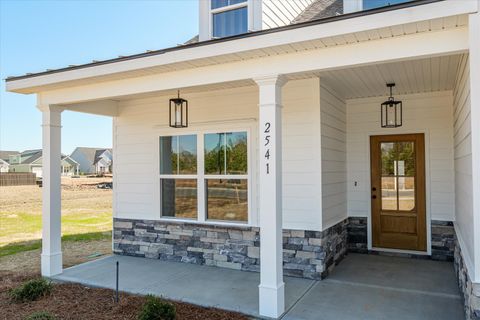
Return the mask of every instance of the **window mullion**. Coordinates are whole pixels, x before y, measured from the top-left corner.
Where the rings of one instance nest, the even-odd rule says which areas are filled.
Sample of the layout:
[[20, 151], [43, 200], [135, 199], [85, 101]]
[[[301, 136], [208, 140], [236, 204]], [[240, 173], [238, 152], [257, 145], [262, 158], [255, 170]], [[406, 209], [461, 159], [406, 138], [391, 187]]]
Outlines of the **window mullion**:
[[206, 199], [205, 190], [205, 176], [204, 169], [205, 171], [204, 158], [204, 134], [197, 134], [197, 172], [198, 176], [197, 185], [197, 192], [198, 196], [197, 200], [198, 206], [198, 219], [201, 223], [206, 221], [206, 214], [205, 197]]

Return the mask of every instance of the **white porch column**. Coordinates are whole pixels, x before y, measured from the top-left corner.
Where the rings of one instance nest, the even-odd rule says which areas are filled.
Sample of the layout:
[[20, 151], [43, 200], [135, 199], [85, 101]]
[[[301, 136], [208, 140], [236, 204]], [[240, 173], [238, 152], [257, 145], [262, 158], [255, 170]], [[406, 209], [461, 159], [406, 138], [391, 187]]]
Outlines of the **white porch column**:
[[255, 80], [259, 87], [259, 171], [259, 182], [260, 248], [260, 274], [259, 297], [259, 315], [274, 318], [280, 317], [285, 310], [283, 272], [282, 223], [282, 145], [281, 139], [282, 133], [281, 126], [282, 122], [281, 115], [281, 89], [284, 83], [283, 79], [276, 75]]
[[[474, 257], [474, 267], [473, 274], [474, 290], [480, 299], [480, 125], [480, 93], [479, 89], [480, 81], [480, 12], [469, 15], [469, 63], [470, 79], [471, 127], [472, 161], [473, 213]], [[478, 3], [480, 7], [480, 1]]]
[[42, 163], [43, 167], [42, 208], [42, 240], [41, 271], [42, 275], [48, 277], [62, 273], [61, 231], [61, 114], [61, 110], [51, 106], [42, 108], [43, 119], [42, 123], [43, 143], [43, 152]]

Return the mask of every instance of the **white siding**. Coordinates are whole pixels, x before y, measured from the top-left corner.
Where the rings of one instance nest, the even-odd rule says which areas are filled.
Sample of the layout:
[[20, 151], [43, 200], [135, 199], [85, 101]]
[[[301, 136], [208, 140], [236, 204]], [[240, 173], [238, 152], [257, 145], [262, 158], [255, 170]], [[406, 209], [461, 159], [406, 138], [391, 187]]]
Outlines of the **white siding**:
[[266, 29], [278, 27], [288, 25], [315, 0], [263, 0], [262, 7], [262, 29]]
[[370, 172], [369, 135], [378, 135], [413, 133], [425, 133], [426, 153], [426, 181], [427, 217], [430, 213], [431, 219], [453, 221], [455, 216], [454, 197], [453, 131], [452, 91], [396, 96], [403, 101], [403, 126], [395, 129], [381, 129], [380, 124], [380, 105], [386, 97], [347, 100], [347, 159], [348, 181], [348, 216], [370, 216]]
[[469, 60], [468, 55], [464, 55], [461, 60], [454, 90], [454, 108], [453, 112], [454, 118], [454, 144], [455, 188], [456, 221], [457, 235], [461, 244], [465, 261], [469, 270], [473, 270], [474, 243], [473, 216], [473, 205], [472, 164], [472, 151], [471, 128], [470, 83]]
[[[144, 219], [159, 219], [159, 214], [156, 193], [158, 180], [154, 172], [157, 172], [156, 153], [159, 134], [176, 135], [182, 130], [168, 128], [168, 96], [124, 101], [120, 102], [120, 115], [115, 118], [114, 127], [115, 143], [114, 158], [116, 188], [114, 189], [116, 202], [114, 216], [121, 218]], [[289, 81], [283, 91], [283, 151], [284, 228], [321, 230], [320, 195], [320, 138], [319, 79]], [[201, 94], [181, 95], [189, 101], [189, 116], [190, 124], [188, 129], [193, 131], [200, 126], [207, 126], [213, 130], [217, 127], [216, 122], [228, 126], [227, 120], [250, 119], [255, 122], [258, 117], [258, 88], [253, 86], [240, 88], [206, 92]], [[258, 159], [252, 159], [253, 172], [257, 171]], [[258, 141], [250, 141], [257, 150]], [[257, 221], [252, 221], [252, 225], [257, 225]], [[258, 181], [255, 174], [254, 183]]]
[[322, 80], [320, 92], [321, 110], [321, 147], [322, 169], [322, 228], [326, 229], [347, 218], [347, 198], [346, 137], [346, 103], [337, 93]]

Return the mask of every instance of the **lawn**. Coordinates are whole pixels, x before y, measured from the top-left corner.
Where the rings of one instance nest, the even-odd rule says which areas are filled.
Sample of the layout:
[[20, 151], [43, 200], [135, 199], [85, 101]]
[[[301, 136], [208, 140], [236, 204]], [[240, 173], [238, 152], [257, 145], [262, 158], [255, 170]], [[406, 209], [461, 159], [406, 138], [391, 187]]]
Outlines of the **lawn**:
[[[96, 184], [106, 179], [98, 179], [84, 178], [80, 179], [62, 178], [62, 233], [64, 241], [100, 240], [105, 239], [110, 240], [112, 227], [112, 190], [97, 189]], [[42, 223], [41, 218], [41, 195], [42, 189], [37, 186], [0, 187], [0, 257], [23, 251], [36, 249], [40, 248], [41, 230]]]

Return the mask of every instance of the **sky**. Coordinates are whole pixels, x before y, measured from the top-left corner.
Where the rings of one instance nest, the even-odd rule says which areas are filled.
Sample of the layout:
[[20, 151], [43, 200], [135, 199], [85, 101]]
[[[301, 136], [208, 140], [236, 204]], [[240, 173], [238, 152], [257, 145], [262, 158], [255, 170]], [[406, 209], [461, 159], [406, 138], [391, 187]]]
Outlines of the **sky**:
[[[174, 46], [186, 41], [198, 33], [198, 0], [192, 0], [61, 0], [51, 1], [7, 0], [0, 0], [0, 77], [2, 81], [0, 88], [0, 150], [15, 150], [19, 151], [41, 148], [41, 113], [36, 107], [36, 97], [32, 95], [25, 95], [6, 92], [4, 78], [21, 74], [59, 68], [74, 64], [81, 64], [96, 60], [100, 60]], [[62, 152], [69, 155], [77, 146], [88, 147], [112, 147], [112, 118], [65, 111], [62, 115]]]

